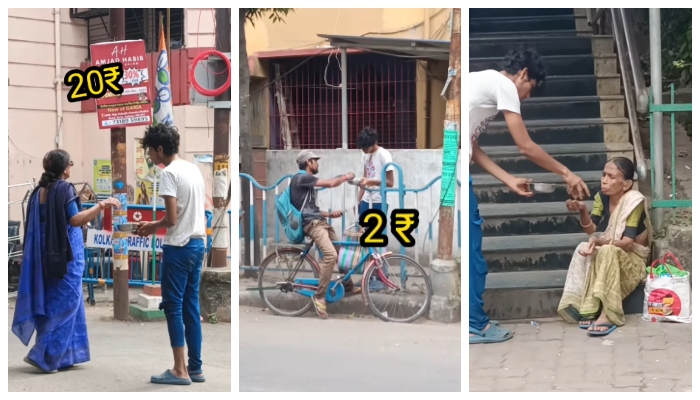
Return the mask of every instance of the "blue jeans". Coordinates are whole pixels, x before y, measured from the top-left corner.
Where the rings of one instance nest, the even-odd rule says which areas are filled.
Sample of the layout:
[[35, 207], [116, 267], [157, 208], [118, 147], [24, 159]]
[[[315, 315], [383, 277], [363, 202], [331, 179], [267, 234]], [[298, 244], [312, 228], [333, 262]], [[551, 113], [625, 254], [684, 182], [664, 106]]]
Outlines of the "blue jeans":
[[488, 325], [489, 319], [484, 310], [483, 296], [485, 289], [486, 277], [488, 272], [487, 265], [483, 256], [482, 249], [482, 244], [483, 234], [482, 229], [483, 219], [480, 217], [477, 198], [473, 188], [471, 175], [469, 178], [469, 211], [470, 215], [469, 238], [469, 327], [476, 330], [481, 331]]
[[162, 302], [159, 307], [165, 312], [171, 347], [175, 348], [184, 347], [186, 342], [188, 350], [188, 371], [200, 371], [202, 366], [201, 356], [202, 336], [200, 316], [199, 295], [200, 275], [205, 253], [204, 239], [192, 239], [183, 247], [163, 245], [163, 255], [161, 273]]
[[380, 202], [373, 203], [371, 207], [370, 208], [370, 203], [363, 201], [361, 201], [359, 205], [358, 216], [360, 216], [366, 211], [370, 209], [378, 210], [382, 211], [382, 203]]

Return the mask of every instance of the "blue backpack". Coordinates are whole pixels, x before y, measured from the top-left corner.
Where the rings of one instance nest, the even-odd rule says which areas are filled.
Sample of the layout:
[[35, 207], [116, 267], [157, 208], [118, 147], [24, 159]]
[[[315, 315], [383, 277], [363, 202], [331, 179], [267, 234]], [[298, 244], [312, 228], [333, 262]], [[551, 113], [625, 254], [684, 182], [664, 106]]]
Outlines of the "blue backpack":
[[[293, 204], [291, 200], [291, 188], [295, 178], [298, 178], [298, 173], [297, 176], [293, 177], [288, 188], [280, 195], [276, 201], [276, 210], [279, 221], [287, 237], [291, 243], [296, 244], [303, 243], [305, 236], [303, 229], [302, 211], [297, 209]], [[310, 191], [308, 191], [301, 208], [303, 210], [310, 196]]]

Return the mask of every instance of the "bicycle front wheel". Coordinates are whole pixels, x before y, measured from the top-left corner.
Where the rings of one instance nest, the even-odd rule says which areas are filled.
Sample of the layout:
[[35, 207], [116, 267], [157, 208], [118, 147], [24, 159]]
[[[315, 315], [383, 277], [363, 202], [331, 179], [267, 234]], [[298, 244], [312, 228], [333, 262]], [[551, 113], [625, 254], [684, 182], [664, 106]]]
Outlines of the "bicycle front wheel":
[[432, 293], [432, 288], [429, 276], [416, 260], [404, 255], [389, 255], [381, 258], [381, 264], [374, 263], [365, 274], [362, 284], [363, 295], [368, 301], [369, 307], [373, 314], [384, 321], [409, 323], [413, 322], [425, 314], [428, 310]]
[[280, 249], [270, 254], [263, 261], [259, 270], [258, 285], [260, 296], [267, 307], [276, 315], [293, 317], [300, 316], [308, 312], [312, 305], [312, 299], [297, 292], [295, 287], [292, 283], [292, 274], [295, 270], [299, 266], [294, 278], [319, 278], [317, 266], [308, 254], [302, 258], [303, 250], [289, 247]]

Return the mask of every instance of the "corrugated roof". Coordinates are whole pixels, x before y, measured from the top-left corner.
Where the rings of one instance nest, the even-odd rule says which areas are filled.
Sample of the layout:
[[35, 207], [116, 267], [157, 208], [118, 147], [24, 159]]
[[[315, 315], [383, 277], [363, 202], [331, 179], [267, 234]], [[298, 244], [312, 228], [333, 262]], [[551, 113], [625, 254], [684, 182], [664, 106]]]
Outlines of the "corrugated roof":
[[450, 41], [395, 38], [352, 36], [318, 34], [317, 36], [328, 40], [331, 47], [360, 49], [365, 51], [401, 57], [407, 57], [419, 59], [434, 60], [449, 60]]

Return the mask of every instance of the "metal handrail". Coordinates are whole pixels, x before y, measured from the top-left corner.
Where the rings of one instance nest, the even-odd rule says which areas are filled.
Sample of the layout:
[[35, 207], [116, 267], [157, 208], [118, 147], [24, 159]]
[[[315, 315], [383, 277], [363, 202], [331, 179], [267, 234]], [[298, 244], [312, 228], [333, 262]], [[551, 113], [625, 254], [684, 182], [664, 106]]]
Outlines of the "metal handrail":
[[[625, 8], [610, 9], [613, 28], [613, 36], [615, 41], [628, 113], [635, 158], [637, 162], [637, 169], [638, 179], [642, 180], [646, 179], [648, 169], [644, 155], [637, 117], [637, 113], [647, 114], [649, 104], [649, 92], [643, 77], [639, 55], [633, 32], [631, 32], [631, 23]], [[595, 13], [587, 12], [589, 25], [593, 26], [604, 14], [604, 9], [598, 9]]]

